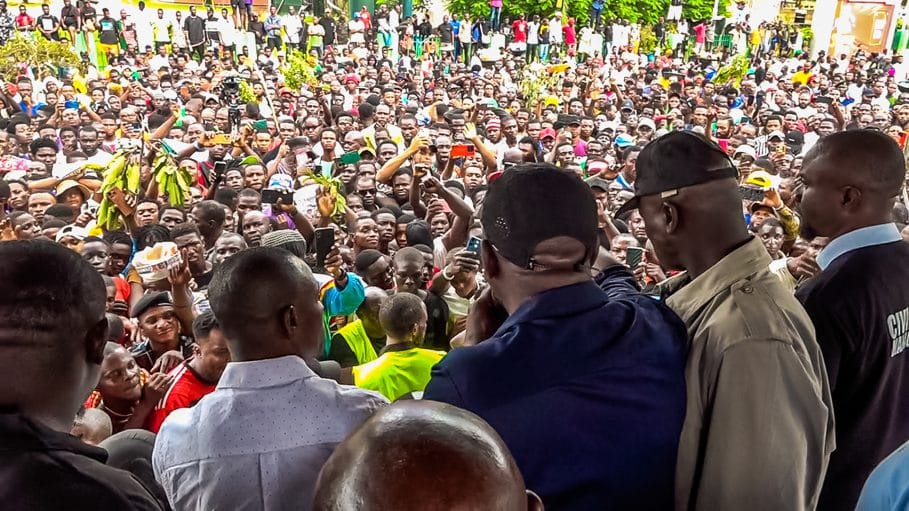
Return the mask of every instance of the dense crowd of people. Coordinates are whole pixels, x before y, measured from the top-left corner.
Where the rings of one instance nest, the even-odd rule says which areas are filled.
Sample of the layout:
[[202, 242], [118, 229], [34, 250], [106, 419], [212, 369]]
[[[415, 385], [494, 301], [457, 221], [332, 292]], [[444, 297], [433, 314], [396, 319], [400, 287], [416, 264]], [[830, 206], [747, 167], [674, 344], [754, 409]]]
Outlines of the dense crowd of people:
[[[87, 3], [66, 1], [61, 13], [12, 16], [0, 0], [0, 41], [13, 34], [73, 41], [86, 63], [61, 79], [26, 70], [0, 88], [0, 432], [0, 498], [5, 509], [306, 509], [850, 509], [907, 509], [909, 478], [909, 361], [909, 218], [904, 149], [909, 128], [909, 71], [899, 55], [858, 51], [850, 55], [809, 54], [763, 23], [751, 32], [741, 2], [730, 19], [746, 58], [706, 35], [706, 24], [695, 20], [661, 21], [654, 33], [668, 45], [650, 53], [641, 47], [639, 26], [599, 19], [582, 28], [560, 15], [472, 20], [453, 14], [434, 27], [426, 13], [403, 17], [400, 6], [363, 10], [348, 21], [330, 12], [255, 13], [245, 1], [201, 15], [126, 13], [117, 21]], [[749, 61], [739, 73], [728, 71], [738, 57]]]

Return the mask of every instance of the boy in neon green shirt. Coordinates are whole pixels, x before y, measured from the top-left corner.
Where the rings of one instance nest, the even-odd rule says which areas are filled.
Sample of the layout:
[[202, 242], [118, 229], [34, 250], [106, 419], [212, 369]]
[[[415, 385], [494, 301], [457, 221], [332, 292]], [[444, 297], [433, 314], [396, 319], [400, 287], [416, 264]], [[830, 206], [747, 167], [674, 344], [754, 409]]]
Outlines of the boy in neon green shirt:
[[405, 292], [391, 296], [383, 302], [379, 314], [380, 321], [386, 332], [387, 338], [386, 345], [376, 360], [351, 368], [351, 375], [354, 384], [364, 389], [377, 391], [392, 401], [414, 392], [422, 392], [430, 380], [430, 369], [445, 356], [445, 352], [420, 348], [426, 331], [427, 317], [425, 306], [419, 297]]

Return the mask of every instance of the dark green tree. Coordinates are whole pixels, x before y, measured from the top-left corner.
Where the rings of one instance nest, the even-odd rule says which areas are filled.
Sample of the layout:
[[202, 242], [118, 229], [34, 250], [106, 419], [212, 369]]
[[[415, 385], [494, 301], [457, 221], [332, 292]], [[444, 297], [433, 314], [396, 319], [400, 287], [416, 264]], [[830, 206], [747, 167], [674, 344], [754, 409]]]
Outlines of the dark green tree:
[[[606, 0], [603, 12], [603, 18], [610, 21], [617, 20], [625, 20], [631, 23], [639, 23], [651, 26], [668, 13], [669, 0]], [[520, 14], [548, 16], [556, 11], [556, 0], [503, 0], [503, 15], [507, 18], [513, 18]], [[453, 13], [460, 14], [468, 13], [472, 19], [489, 16], [490, 10], [488, 2], [481, 0], [448, 0], [448, 10]], [[713, 0], [683, 0], [683, 16], [687, 19], [695, 20], [710, 19], [713, 9]], [[586, 24], [589, 18], [592, 0], [563, 0], [562, 10], [570, 17], [574, 18], [579, 26]], [[719, 0], [719, 12], [723, 15], [727, 10], [731, 0]]]

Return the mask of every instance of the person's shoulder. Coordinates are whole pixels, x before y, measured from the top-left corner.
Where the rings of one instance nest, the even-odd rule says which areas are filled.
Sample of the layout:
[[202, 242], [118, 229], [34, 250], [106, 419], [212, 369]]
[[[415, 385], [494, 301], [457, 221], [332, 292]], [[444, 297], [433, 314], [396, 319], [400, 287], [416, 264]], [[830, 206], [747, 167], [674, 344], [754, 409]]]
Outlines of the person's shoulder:
[[909, 502], [909, 453], [909, 442], [907, 442], [882, 461], [867, 479], [856, 507], [856, 511], [871, 511], [905, 509], [905, 505]]
[[433, 357], [440, 360], [448, 354], [444, 351], [424, 348], [416, 348], [417, 353], [427, 357]]
[[44, 508], [41, 502], [48, 503], [48, 508], [57, 507], [64, 502], [73, 509], [81, 509], [81, 504], [96, 503], [96, 509], [163, 510], [162, 505], [154, 499], [149, 490], [129, 472], [108, 466], [96, 460], [74, 452], [58, 451], [54, 457], [56, 463], [44, 465], [41, 470], [40, 478], [47, 481], [57, 480], [60, 484], [48, 484], [33, 495], [31, 503], [32, 509]]
[[321, 386], [323, 391], [326, 391], [338, 408], [342, 410], [346, 410], [352, 413], [364, 412], [368, 415], [379, 408], [388, 404], [388, 400], [379, 393], [362, 389], [351, 385], [343, 385], [329, 379], [319, 378], [316, 384]]
[[785, 344], [800, 344], [814, 340], [814, 330], [809, 316], [797, 300], [768, 268], [764, 268], [749, 279], [736, 282], [714, 306], [699, 333], [706, 339], [710, 340], [714, 350], [723, 351], [742, 344], [758, 340], [778, 342]]
[[196, 429], [200, 418], [197, 413], [202, 409], [201, 406], [186, 408], [179, 408], [171, 412], [163, 422], [156, 438], [156, 448], [174, 441], [180, 441], [188, 437], [189, 434]]

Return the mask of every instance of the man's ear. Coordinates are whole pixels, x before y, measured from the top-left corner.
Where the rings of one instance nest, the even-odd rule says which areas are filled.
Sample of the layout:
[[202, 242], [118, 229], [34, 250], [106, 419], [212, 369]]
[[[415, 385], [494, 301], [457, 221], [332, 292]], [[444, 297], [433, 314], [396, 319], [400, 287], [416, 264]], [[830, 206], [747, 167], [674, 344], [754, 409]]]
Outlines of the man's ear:
[[500, 274], [501, 270], [493, 245], [487, 240], [483, 240], [480, 253], [481, 265], [487, 276], [491, 278], [498, 276]]
[[541, 498], [530, 489], [525, 490], [527, 497], [527, 511], [544, 511], [544, 507]]
[[99, 365], [102, 363], [104, 356], [104, 350], [107, 340], [109, 325], [106, 316], [89, 328], [84, 339], [86, 354], [86, 359], [91, 363]]
[[294, 332], [300, 325], [300, 323], [296, 309], [293, 305], [290, 305], [285, 308], [282, 314], [282, 327], [284, 328], [286, 336], [292, 337]]
[[679, 210], [672, 202], [666, 201], [662, 203], [661, 212], [664, 216], [665, 233], [669, 234], [673, 234], [679, 229]]
[[841, 189], [841, 205], [845, 208], [849, 210], [855, 211], [859, 209], [861, 205], [862, 193], [860, 189], [851, 186], [847, 186]]

